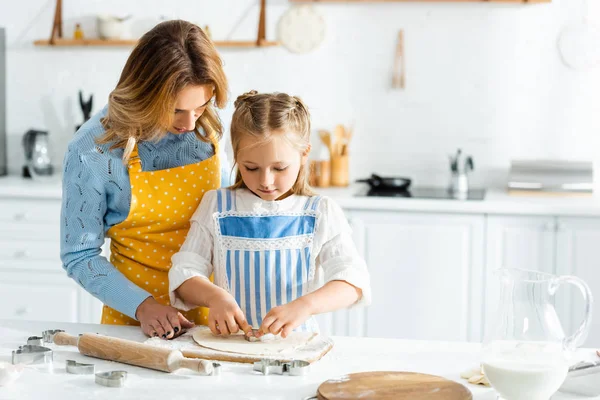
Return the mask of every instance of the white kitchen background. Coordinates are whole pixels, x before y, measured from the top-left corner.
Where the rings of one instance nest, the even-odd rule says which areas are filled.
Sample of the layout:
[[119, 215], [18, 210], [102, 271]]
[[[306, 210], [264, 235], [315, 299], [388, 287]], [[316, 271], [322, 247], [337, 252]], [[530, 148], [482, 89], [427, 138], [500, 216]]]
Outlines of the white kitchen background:
[[[585, 0], [554, 0], [548, 4], [531, 5], [492, 3], [428, 3], [314, 4], [328, 25], [325, 42], [315, 51], [299, 56], [281, 47], [261, 49], [220, 49], [231, 85], [231, 98], [250, 89], [265, 91], [285, 91], [300, 95], [311, 107], [315, 128], [332, 129], [336, 123], [355, 124], [355, 135], [351, 148], [351, 179], [375, 173], [411, 176], [417, 184], [447, 184], [447, 155], [460, 146], [474, 156], [476, 168], [471, 180], [477, 184], [503, 185], [511, 158], [554, 158], [596, 160], [600, 152], [600, 68], [569, 69], [561, 60], [556, 41], [564, 28], [581, 22]], [[49, 37], [55, 0], [0, 1], [0, 25], [7, 28], [7, 105], [10, 172], [17, 173], [22, 162], [21, 137], [30, 128], [50, 130], [55, 164], [60, 165], [66, 145], [82, 118], [77, 96], [81, 88], [85, 96], [94, 95], [94, 113], [103, 106], [131, 49], [127, 48], [61, 48], [33, 47], [32, 41]], [[63, 2], [64, 35], [71, 37], [75, 23], [80, 21], [87, 36], [95, 35], [95, 16], [100, 13], [134, 16], [129, 26], [134, 37], [153, 25], [160, 16], [185, 19], [210, 26], [214, 39], [255, 39], [259, 0], [128, 0], [81, 0]], [[399, 28], [405, 31], [407, 82], [406, 90], [391, 90], [393, 57]], [[267, 37], [275, 40], [277, 19], [293, 4], [285, 0], [269, 0], [267, 12]], [[588, 0], [589, 21], [600, 25], [600, 2]], [[232, 101], [222, 116], [226, 124], [232, 112]]]
[[[327, 23], [326, 41], [313, 52], [297, 56], [282, 47], [241, 49], [220, 48], [231, 86], [231, 101], [221, 118], [228, 125], [235, 96], [247, 90], [284, 91], [302, 96], [312, 110], [314, 129], [332, 129], [337, 123], [354, 124], [354, 136], [350, 148], [351, 179], [375, 173], [410, 176], [416, 185], [447, 185], [448, 155], [460, 147], [475, 158], [475, 171], [471, 179], [475, 185], [504, 188], [511, 158], [545, 158], [595, 161], [596, 188], [600, 188], [600, 62], [583, 68], [567, 68], [556, 45], [563, 30], [581, 23], [585, 13], [584, 0], [554, 0], [547, 4], [530, 5], [477, 2], [326, 4], [313, 3]], [[600, 283], [597, 261], [600, 257], [600, 206], [595, 199], [545, 201], [498, 198], [496, 190], [483, 202], [438, 201], [435, 205], [412, 200], [359, 198], [337, 192], [354, 231], [354, 238], [371, 271], [374, 301], [370, 309], [339, 312], [325, 320], [326, 333], [425, 339], [480, 340], [485, 321], [494, 315], [494, 281], [491, 271], [504, 266], [536, 269], [559, 274], [576, 274], [587, 281], [598, 299]], [[30, 127], [50, 131], [55, 164], [59, 170], [64, 151], [82, 117], [77, 93], [94, 94], [94, 113], [104, 106], [131, 49], [107, 47], [33, 47], [33, 40], [49, 38], [55, 0], [0, 1], [0, 25], [7, 29], [7, 100], [9, 172], [18, 175], [23, 161], [21, 137]], [[0, 318], [42, 319], [96, 322], [97, 304], [65, 275], [58, 259], [59, 189], [47, 196], [32, 186], [28, 196], [13, 179], [12, 187], [5, 191], [0, 183], [0, 267], [0, 305]], [[259, 0], [169, 1], [66, 0], [63, 7], [64, 35], [70, 37], [78, 21], [89, 38], [95, 36], [95, 15], [102, 13], [133, 16], [129, 29], [135, 38], [162, 18], [183, 18], [210, 27], [214, 40], [253, 40], [256, 36]], [[406, 89], [391, 89], [393, 60], [399, 28], [405, 31]], [[285, 0], [268, 0], [267, 39], [275, 40], [277, 20], [292, 4]], [[572, 297], [558, 306], [569, 333], [580, 323], [580, 299]], [[600, 0], [589, 0], [588, 22], [600, 27]], [[600, 343], [600, 313], [596, 310], [589, 345]], [[315, 151], [319, 156], [318, 138], [314, 137]]]

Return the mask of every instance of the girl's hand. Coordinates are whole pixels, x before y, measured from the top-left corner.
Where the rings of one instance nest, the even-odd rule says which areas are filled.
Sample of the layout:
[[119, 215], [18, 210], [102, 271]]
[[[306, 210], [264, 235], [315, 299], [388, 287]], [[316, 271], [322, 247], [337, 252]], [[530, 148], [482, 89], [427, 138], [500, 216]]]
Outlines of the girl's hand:
[[211, 301], [209, 305], [208, 325], [212, 333], [216, 335], [228, 335], [236, 333], [241, 329], [246, 335], [253, 330], [247, 322], [245, 317], [234, 298], [229, 293], [225, 293], [220, 295]]
[[186, 329], [193, 328], [194, 324], [185, 318], [176, 308], [160, 304], [153, 297], [149, 297], [138, 306], [136, 313], [136, 317], [140, 322], [142, 330], [145, 334], [151, 337], [161, 337], [164, 339], [172, 339], [184, 333]]
[[270, 333], [276, 335], [280, 333], [283, 338], [286, 338], [292, 331], [303, 323], [312, 315], [309, 308], [301, 298], [287, 304], [280, 306], [271, 309], [264, 318], [260, 330], [261, 335]]

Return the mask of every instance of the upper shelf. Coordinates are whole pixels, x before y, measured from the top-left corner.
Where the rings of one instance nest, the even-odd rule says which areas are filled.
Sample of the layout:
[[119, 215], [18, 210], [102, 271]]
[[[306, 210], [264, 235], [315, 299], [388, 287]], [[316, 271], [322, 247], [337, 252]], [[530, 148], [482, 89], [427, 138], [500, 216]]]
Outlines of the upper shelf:
[[295, 3], [317, 3], [315, 2], [324, 3], [380, 3], [403, 2], [434, 2], [445, 3], [468, 2], [485, 2], [508, 3], [549, 3], [553, 0], [288, 0]]
[[[72, 39], [56, 38], [53, 45], [49, 40], [38, 40], [33, 43], [37, 46], [64, 47], [87, 46], [102, 47], [100, 46], [111, 47], [131, 47], [136, 45], [138, 41], [134, 39], [128, 40], [115, 40], [93, 39]], [[274, 41], [254, 41], [215, 41], [213, 42], [216, 47], [244, 48], [267, 47], [279, 46], [281, 43]]]

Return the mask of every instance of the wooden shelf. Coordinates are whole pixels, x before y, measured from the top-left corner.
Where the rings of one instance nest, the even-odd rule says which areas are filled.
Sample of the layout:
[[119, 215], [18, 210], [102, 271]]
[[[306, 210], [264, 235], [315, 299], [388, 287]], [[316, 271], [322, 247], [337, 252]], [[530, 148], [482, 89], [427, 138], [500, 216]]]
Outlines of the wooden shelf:
[[[112, 40], [106, 40], [97, 38], [89, 39], [68, 39], [63, 37], [62, 20], [62, 0], [56, 0], [55, 14], [51, 31], [50, 39], [33, 41], [35, 46], [59, 47], [133, 47], [138, 43], [138, 39]], [[266, 41], [266, 0], [260, 0], [260, 5], [258, 27], [256, 40], [241, 40], [219, 41], [212, 41], [216, 47], [241, 48], [256, 48], [280, 46], [279, 41]]]
[[[138, 41], [134, 39], [128, 40], [115, 40], [93, 39], [82, 39], [78, 40], [74, 39], [55, 38], [52, 45], [49, 40], [38, 40], [33, 43], [37, 46], [60, 47], [131, 47], [136, 45]], [[243, 48], [270, 47], [279, 46], [281, 43], [274, 41], [261, 41], [259, 42], [255, 41], [215, 41], [213, 42], [216, 47]]]
[[466, 2], [476, 2], [499, 3], [513, 3], [517, 4], [538, 3], [549, 3], [553, 0], [289, 0], [290, 2], [297, 3], [380, 3], [403, 2], [411, 2], [415, 3], [422, 2], [453, 3]]

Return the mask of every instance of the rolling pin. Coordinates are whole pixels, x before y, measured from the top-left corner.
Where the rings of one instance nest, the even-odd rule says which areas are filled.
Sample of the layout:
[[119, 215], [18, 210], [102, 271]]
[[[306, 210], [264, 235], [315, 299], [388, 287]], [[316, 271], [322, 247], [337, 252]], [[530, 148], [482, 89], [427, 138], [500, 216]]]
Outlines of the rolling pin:
[[81, 354], [110, 361], [115, 361], [146, 368], [167, 372], [172, 372], [181, 368], [186, 368], [207, 375], [212, 375], [214, 367], [212, 363], [205, 360], [184, 357], [181, 351], [173, 349], [161, 348], [123, 339], [89, 333], [85, 333], [78, 337], [71, 336], [63, 332], [55, 333], [53, 340], [55, 344], [76, 346]]

